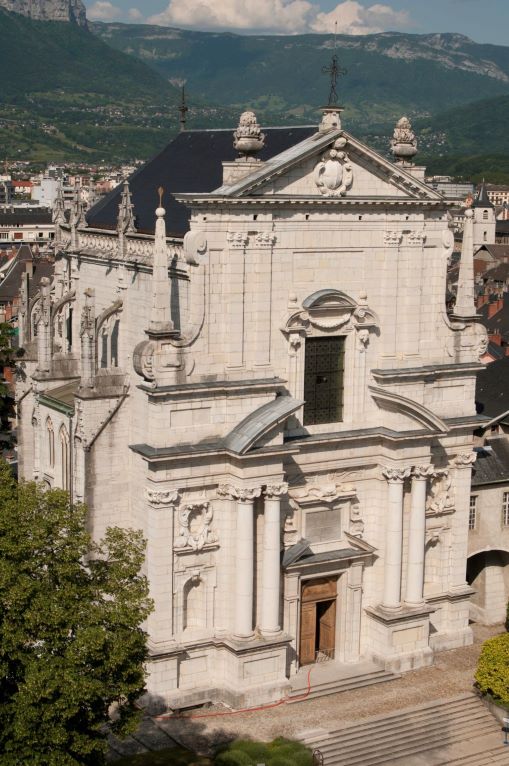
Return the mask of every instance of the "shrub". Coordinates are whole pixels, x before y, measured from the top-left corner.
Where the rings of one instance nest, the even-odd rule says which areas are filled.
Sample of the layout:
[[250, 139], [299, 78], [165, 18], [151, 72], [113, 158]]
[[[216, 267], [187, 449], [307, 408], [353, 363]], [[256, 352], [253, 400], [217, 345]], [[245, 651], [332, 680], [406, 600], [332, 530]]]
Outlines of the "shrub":
[[279, 738], [268, 744], [245, 740], [237, 740], [225, 747], [216, 757], [214, 766], [255, 766], [260, 763], [270, 766], [312, 766], [312, 754], [303, 744], [282, 738]]
[[478, 687], [482, 693], [491, 695], [495, 701], [509, 707], [509, 632], [487, 640], [483, 645], [475, 677]]

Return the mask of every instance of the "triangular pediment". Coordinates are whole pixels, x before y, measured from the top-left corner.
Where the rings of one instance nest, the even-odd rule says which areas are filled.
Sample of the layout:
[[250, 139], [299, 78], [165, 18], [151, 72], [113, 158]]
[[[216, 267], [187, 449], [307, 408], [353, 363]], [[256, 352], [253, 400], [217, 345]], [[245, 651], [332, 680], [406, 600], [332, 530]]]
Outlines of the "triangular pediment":
[[440, 201], [443, 197], [402, 166], [392, 163], [373, 150], [344, 131], [337, 129], [324, 133], [319, 132], [269, 160], [241, 179], [230, 185], [224, 185], [213, 192], [213, 196], [222, 196], [231, 198], [262, 197], [281, 197], [331, 199], [356, 199], [364, 201], [385, 199], [406, 200]]

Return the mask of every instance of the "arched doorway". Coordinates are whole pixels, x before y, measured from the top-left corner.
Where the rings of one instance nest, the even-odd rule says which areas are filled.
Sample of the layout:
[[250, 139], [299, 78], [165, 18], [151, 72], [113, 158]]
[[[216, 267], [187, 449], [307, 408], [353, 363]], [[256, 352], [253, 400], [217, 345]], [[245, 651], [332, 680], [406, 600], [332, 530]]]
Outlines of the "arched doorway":
[[467, 582], [476, 592], [471, 598], [471, 617], [474, 621], [489, 625], [504, 622], [506, 617], [507, 603], [509, 599], [509, 552], [501, 550], [488, 550], [479, 552], [469, 557], [467, 561]]

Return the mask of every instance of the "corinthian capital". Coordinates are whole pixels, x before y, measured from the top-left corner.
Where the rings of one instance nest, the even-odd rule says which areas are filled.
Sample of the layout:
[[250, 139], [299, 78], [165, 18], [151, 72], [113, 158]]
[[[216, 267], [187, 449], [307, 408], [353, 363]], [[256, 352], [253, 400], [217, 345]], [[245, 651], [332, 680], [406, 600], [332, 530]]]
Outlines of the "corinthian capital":
[[279, 484], [267, 485], [267, 486], [264, 492], [266, 499], [275, 499], [279, 498], [284, 495], [288, 492], [288, 483], [281, 483]]
[[261, 495], [261, 487], [248, 488], [229, 485], [219, 485], [217, 492], [219, 496], [226, 497], [230, 499], [236, 500], [239, 502], [252, 502]]
[[473, 452], [466, 452], [457, 454], [453, 462], [456, 468], [470, 468], [477, 459], [477, 453]]
[[431, 465], [418, 465], [413, 467], [412, 474], [415, 479], [426, 480], [430, 477], [434, 476], [434, 467]]
[[411, 467], [401, 468], [391, 468], [387, 467], [382, 470], [383, 475], [389, 483], [402, 483], [405, 479], [409, 477], [411, 473]]

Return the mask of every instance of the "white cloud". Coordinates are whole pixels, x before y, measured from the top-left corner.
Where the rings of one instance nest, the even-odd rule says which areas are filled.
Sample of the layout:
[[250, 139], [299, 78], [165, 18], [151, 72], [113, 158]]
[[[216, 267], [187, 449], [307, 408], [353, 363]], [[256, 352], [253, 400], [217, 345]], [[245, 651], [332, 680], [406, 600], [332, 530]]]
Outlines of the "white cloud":
[[112, 21], [118, 19], [123, 16], [123, 11], [118, 7], [107, 0], [96, 0], [87, 10], [87, 17], [93, 21]]
[[333, 32], [337, 20], [338, 32], [348, 34], [368, 34], [393, 29], [404, 28], [410, 21], [407, 11], [397, 11], [387, 5], [377, 3], [369, 7], [365, 7], [355, 0], [346, 0], [328, 13], [321, 12], [319, 4], [306, 0], [222, 0], [171, 0], [166, 10], [149, 18], [149, 23], [205, 29], [212, 29], [267, 32], [293, 34], [305, 32]]
[[135, 8], [130, 8], [127, 15], [130, 21], [137, 22], [139, 22], [143, 20], [143, 15], [139, 9]]
[[328, 13], [318, 13], [310, 25], [312, 30], [316, 32], [333, 32], [336, 20], [338, 24], [338, 32], [345, 34], [355, 35], [372, 34], [384, 31], [403, 28], [409, 25], [410, 19], [407, 11], [397, 11], [387, 5], [375, 4], [367, 8], [354, 0], [347, 0]]

